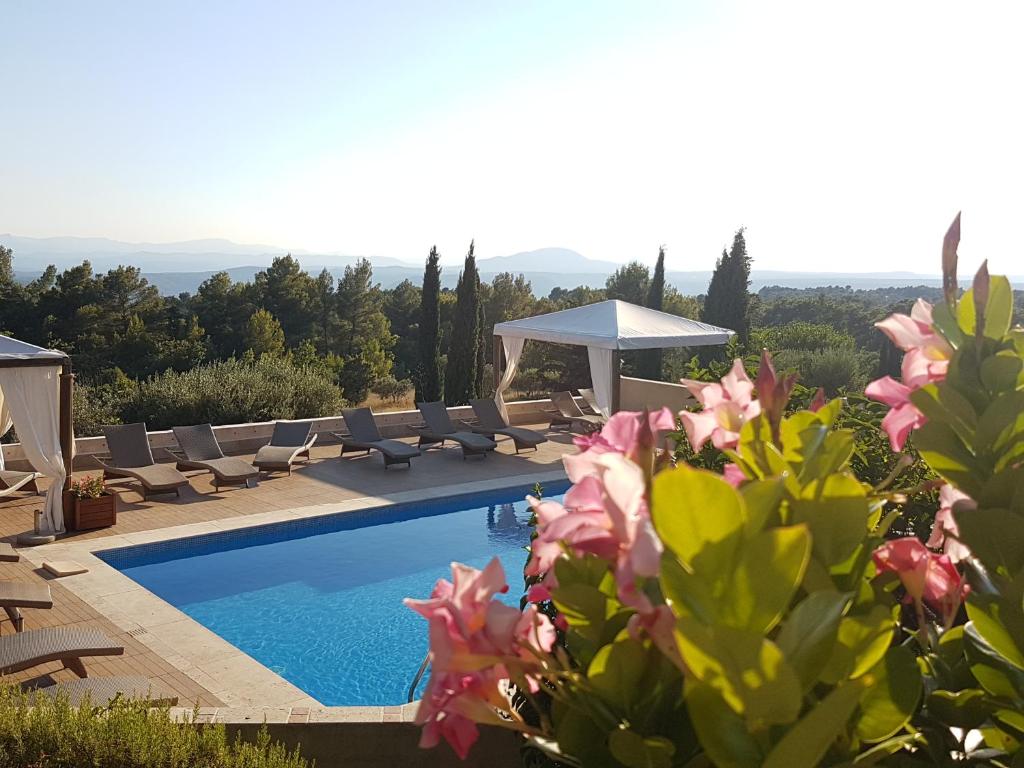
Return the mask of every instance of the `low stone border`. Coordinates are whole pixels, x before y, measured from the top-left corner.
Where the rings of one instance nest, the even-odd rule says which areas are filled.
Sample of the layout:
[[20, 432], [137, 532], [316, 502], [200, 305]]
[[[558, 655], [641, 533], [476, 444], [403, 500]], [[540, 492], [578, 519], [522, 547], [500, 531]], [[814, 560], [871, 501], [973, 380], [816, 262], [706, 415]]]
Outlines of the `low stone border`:
[[558, 470], [393, 493], [382, 497], [365, 497], [293, 509], [282, 510], [79, 541], [70, 541], [19, 550], [26, 560], [39, 567], [49, 560], [73, 560], [88, 568], [88, 572], [61, 578], [59, 582], [97, 611], [225, 703], [225, 708], [203, 708], [198, 714], [206, 722], [302, 722], [357, 722], [366, 723], [409, 722], [414, 711], [407, 706], [367, 707], [327, 707], [199, 623], [97, 557], [96, 553], [104, 550], [261, 526], [274, 523], [345, 513], [408, 502], [435, 500], [449, 496], [487, 492], [514, 486], [557, 481], [565, 478], [564, 471]]

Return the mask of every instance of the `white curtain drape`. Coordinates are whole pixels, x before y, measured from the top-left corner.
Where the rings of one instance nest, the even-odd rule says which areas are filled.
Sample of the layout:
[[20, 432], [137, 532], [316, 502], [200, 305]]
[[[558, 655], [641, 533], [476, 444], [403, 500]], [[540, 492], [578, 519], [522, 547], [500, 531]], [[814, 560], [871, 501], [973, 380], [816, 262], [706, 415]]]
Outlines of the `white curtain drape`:
[[[13, 420], [11, 419], [9, 410], [6, 405], [2, 389], [0, 389], [0, 438], [7, 434], [13, 425]], [[0, 471], [5, 468], [3, 452], [2, 447], [0, 447]]]
[[596, 401], [601, 414], [606, 417], [611, 415], [613, 383], [613, 368], [614, 356], [618, 354], [617, 350], [592, 347], [588, 347], [588, 353], [592, 384]]
[[501, 379], [498, 384], [495, 395], [495, 402], [504, 420], [508, 424], [508, 414], [503, 395], [507, 391], [517, 372], [518, 366], [524, 347], [525, 339], [516, 337], [502, 337], [502, 341], [506, 363]]
[[4, 394], [4, 403], [9, 412], [27, 458], [35, 469], [50, 480], [45, 503], [37, 524], [37, 534], [62, 534], [65, 530], [62, 507], [62, 494], [66, 473], [60, 445], [59, 426], [59, 367], [34, 367], [0, 369], [0, 389]]

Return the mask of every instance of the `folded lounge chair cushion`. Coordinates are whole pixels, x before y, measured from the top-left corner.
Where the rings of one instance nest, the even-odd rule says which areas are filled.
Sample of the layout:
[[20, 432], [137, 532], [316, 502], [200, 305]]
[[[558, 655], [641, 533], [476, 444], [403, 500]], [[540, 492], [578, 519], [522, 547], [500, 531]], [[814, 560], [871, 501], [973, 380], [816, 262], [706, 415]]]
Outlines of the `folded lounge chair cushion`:
[[29, 703], [32, 704], [36, 696], [44, 696], [53, 700], [61, 696], [66, 697], [69, 704], [76, 707], [88, 700], [91, 705], [99, 707], [107, 705], [119, 696], [126, 699], [146, 700], [155, 706], [176, 706], [179, 697], [156, 686], [148, 678], [140, 676], [118, 676], [75, 679], [32, 690], [29, 695]]
[[420, 428], [421, 442], [425, 437], [427, 441], [442, 442], [447, 439], [458, 443], [465, 451], [474, 452], [482, 452], [492, 450], [497, 447], [493, 440], [483, 435], [465, 431], [458, 431], [449, 416], [445, 404], [441, 402], [417, 403], [426, 424], [425, 428]]
[[277, 421], [275, 425], [274, 431], [269, 444], [260, 448], [255, 456], [253, 464], [261, 469], [272, 468], [288, 468], [300, 454], [307, 453], [316, 440], [316, 435], [312, 433], [313, 425], [310, 421], [291, 422]]
[[59, 661], [82, 677], [86, 677], [84, 666], [81, 662], [81, 657], [119, 655], [124, 654], [124, 648], [97, 629], [76, 627], [52, 627], [23, 632], [15, 635], [0, 636], [0, 674], [10, 674], [53, 661]]
[[421, 455], [418, 448], [402, 441], [382, 438], [377, 427], [371, 409], [365, 408], [343, 409], [342, 414], [350, 434], [335, 433], [336, 437], [346, 446], [363, 450], [377, 450], [389, 457], [395, 459], [406, 459]]
[[259, 470], [251, 464], [239, 458], [225, 456], [217, 441], [210, 424], [185, 427], [174, 427], [172, 431], [181, 448], [182, 459], [179, 455], [179, 464], [187, 468], [204, 469], [213, 473], [218, 480], [235, 482], [258, 476]]
[[97, 457], [97, 461], [108, 475], [126, 477], [138, 480], [149, 491], [157, 492], [174, 490], [188, 484], [188, 479], [171, 464], [159, 464], [154, 461], [148, 438], [146, 427], [144, 423], [104, 426], [103, 430], [109, 452], [109, 459], [105, 461], [103, 457]]
[[547, 438], [539, 432], [530, 429], [510, 426], [502, 417], [493, 399], [474, 399], [470, 402], [479, 423], [472, 431], [489, 436], [500, 434], [512, 438], [518, 447], [535, 447], [542, 443], [547, 442]]

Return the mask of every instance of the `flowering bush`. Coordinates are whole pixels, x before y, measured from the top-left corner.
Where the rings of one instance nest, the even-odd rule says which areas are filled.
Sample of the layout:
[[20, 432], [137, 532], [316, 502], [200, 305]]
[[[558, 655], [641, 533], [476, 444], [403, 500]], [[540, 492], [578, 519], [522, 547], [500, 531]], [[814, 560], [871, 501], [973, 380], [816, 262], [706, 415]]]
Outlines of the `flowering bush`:
[[678, 464], [656, 450], [656, 434], [674, 429], [672, 413], [616, 413], [599, 434], [578, 440], [581, 452], [564, 460], [572, 486], [561, 503], [533, 498], [538, 526], [527, 568], [530, 605], [520, 614], [491, 599], [507, 586], [496, 562], [483, 572], [453, 565], [453, 583], [439, 582], [430, 600], [408, 602], [430, 620], [432, 672], [419, 714], [425, 747], [445, 737], [464, 757], [481, 722], [516, 729], [559, 763], [588, 766], [745, 766], [1024, 764], [1024, 579], [1024, 330], [1011, 327], [1012, 293], [1008, 281], [981, 268], [971, 289], [960, 296], [955, 282], [959, 218], [944, 242], [945, 303], [932, 307], [920, 301], [909, 316], [895, 316], [878, 325], [905, 352], [900, 382], [887, 377], [869, 385], [866, 394], [891, 408], [882, 424], [895, 451], [911, 441], [943, 485], [929, 543], [915, 537], [887, 538], [898, 504], [920, 487], [902, 487], [899, 460], [891, 477], [872, 485], [853, 472], [854, 432], [836, 425], [845, 403], [816, 397], [807, 409], [786, 412], [794, 380], [777, 375], [767, 353], [753, 382], [738, 363], [717, 385], [684, 380], [704, 409], [680, 418], [694, 450], [709, 442], [724, 455], [723, 473]]
[[87, 498], [92, 499], [98, 498], [105, 493], [104, 481], [102, 476], [94, 476], [88, 475], [83, 478], [71, 481], [69, 490], [72, 496], [76, 498], [83, 499]]

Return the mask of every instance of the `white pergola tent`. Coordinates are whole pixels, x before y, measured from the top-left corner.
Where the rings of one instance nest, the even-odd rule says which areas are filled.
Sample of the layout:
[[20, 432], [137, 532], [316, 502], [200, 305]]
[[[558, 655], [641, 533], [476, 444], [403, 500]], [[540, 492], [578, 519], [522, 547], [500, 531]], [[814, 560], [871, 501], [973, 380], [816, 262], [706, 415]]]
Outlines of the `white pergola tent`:
[[[509, 387], [516, 373], [526, 339], [587, 347], [593, 387], [598, 406], [606, 417], [619, 409], [620, 359], [616, 351], [688, 347], [724, 344], [734, 335], [734, 331], [617, 300], [608, 300], [602, 302], [495, 325], [495, 377], [497, 381], [495, 400], [504, 413], [503, 394]], [[505, 368], [499, 377], [501, 351], [504, 350]]]
[[[64, 532], [63, 491], [70, 476], [73, 447], [72, 412], [72, 376], [70, 359], [63, 352], [38, 347], [0, 334], [0, 437], [14, 427], [26, 457], [35, 470], [51, 481], [43, 508], [36, 518], [35, 535], [49, 537]], [[4, 465], [3, 454], [0, 450], [0, 470]]]

